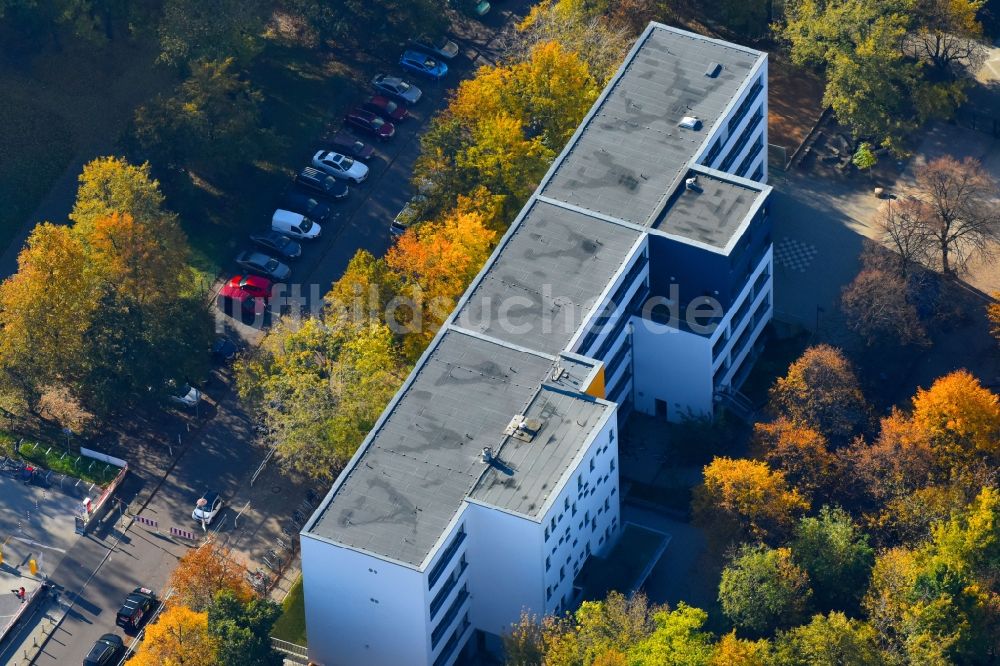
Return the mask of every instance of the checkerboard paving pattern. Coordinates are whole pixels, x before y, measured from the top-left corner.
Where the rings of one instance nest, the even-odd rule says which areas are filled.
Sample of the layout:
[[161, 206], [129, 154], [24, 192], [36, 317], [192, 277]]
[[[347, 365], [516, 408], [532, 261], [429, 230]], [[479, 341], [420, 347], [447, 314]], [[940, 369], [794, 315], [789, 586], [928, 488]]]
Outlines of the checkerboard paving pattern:
[[789, 269], [800, 272], [805, 272], [818, 252], [814, 245], [783, 236], [774, 246], [774, 261]]

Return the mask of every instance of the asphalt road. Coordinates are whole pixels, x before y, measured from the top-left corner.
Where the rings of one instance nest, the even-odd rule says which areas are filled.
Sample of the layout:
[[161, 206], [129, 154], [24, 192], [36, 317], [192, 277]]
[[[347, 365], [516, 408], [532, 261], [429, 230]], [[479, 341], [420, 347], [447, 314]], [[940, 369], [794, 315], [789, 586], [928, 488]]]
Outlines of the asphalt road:
[[[80, 663], [95, 639], [105, 632], [122, 633], [115, 626], [115, 612], [126, 595], [139, 584], [162, 592], [179, 557], [193, 545], [164, 535], [171, 526], [200, 530], [190, 517], [196, 497], [205, 489], [216, 489], [226, 497], [248, 496], [250, 478], [262, 460], [263, 450], [255, 445], [250, 422], [227, 380], [216, 380], [205, 392], [218, 403], [214, 414], [207, 415], [200, 430], [187, 435], [185, 443], [166, 455], [164, 451], [176, 435], [167, 433], [144, 446], [156, 449], [148, 453], [108, 450], [131, 461], [136, 457], [150, 464], [136, 464], [117, 493], [131, 512], [159, 520], [159, 533], [126, 521], [123, 531], [120, 515], [112, 514], [95, 534], [82, 538], [70, 549], [50, 577], [70, 609], [34, 663], [47, 665]], [[380, 257], [390, 245], [389, 222], [411, 196], [410, 178], [419, 147], [418, 136], [435, 110], [444, 105], [446, 90], [479, 66], [493, 60], [491, 49], [497, 30], [516, 12], [523, 15], [530, 3], [524, 0], [499, 3], [499, 12], [458, 39], [463, 52], [444, 83], [417, 82], [426, 95], [413, 110], [414, 117], [401, 125], [396, 138], [379, 147], [378, 155], [370, 163], [372, 174], [340, 207], [337, 223], [307, 250], [295, 267], [296, 278], [306, 285], [303, 294], [322, 295], [342, 273], [357, 249], [365, 249]], [[229, 507], [218, 521], [221, 534], [232, 528], [235, 508]], [[233, 326], [252, 343], [260, 332], [241, 325]]]

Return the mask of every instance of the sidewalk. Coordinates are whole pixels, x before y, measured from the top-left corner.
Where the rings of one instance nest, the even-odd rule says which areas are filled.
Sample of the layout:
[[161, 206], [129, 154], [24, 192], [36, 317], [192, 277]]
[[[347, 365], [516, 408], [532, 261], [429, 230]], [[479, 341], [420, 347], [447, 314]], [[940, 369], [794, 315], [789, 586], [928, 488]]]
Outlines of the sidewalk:
[[22, 624], [20, 634], [15, 636], [5, 652], [10, 666], [29, 666], [34, 660], [38, 652], [56, 630], [67, 609], [58, 601], [50, 595]]

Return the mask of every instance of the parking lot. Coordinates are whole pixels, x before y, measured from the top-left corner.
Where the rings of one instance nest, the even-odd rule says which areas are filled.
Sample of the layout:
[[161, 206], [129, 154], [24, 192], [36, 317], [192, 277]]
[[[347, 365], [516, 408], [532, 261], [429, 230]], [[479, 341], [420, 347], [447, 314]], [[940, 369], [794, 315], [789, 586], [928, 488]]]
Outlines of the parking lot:
[[[273, 575], [265, 563], [279, 557], [286, 584], [296, 571], [292, 544], [297, 538], [296, 511], [304, 512], [304, 499], [327, 490], [280, 474], [272, 460], [254, 484], [249, 483], [267, 453], [267, 446], [256, 439], [250, 414], [236, 395], [227, 371], [216, 373], [204, 389], [208, 399], [199, 414], [181, 424], [179, 432], [175, 423], [123, 434], [115, 441], [102, 442], [101, 451], [128, 459], [131, 471], [117, 494], [128, 511], [123, 523], [120, 513], [111, 515], [103, 528], [71, 545], [61, 563], [45, 562], [66, 603], [52, 617], [61, 620], [33, 664], [78, 664], [97, 637], [106, 632], [120, 633], [114, 622], [115, 611], [132, 588], [146, 585], [162, 595], [179, 558], [211, 533], [253, 571], [259, 566]], [[368, 162], [370, 175], [340, 204], [318, 240], [305, 245], [302, 257], [294, 262], [292, 279], [308, 303], [317, 301], [341, 274], [356, 250], [363, 249], [382, 256], [390, 243], [389, 223], [412, 195], [410, 179], [419, 148], [419, 135], [435, 111], [444, 105], [447, 90], [479, 66], [492, 60], [496, 30], [516, 12], [523, 13], [528, 3], [510, 1], [469, 32], [453, 36], [461, 49], [452, 72], [441, 84], [407, 76], [423, 89], [424, 97], [393, 139], [377, 146], [377, 152]], [[207, 489], [219, 492], [227, 504], [207, 534], [190, 517], [196, 501]], [[225, 316], [218, 319], [224, 330], [252, 344], [262, 335], [262, 319], [249, 325]], [[233, 256], [249, 247], [248, 238], [234, 239]], [[190, 531], [195, 539], [169, 535], [171, 526]], [[261, 211], [262, 232], [266, 231], [272, 211]], [[129, 515], [156, 521], [156, 526], [132, 521]], [[311, 152], [290, 168], [298, 169], [309, 163]], [[240, 272], [234, 262], [225, 278]]]

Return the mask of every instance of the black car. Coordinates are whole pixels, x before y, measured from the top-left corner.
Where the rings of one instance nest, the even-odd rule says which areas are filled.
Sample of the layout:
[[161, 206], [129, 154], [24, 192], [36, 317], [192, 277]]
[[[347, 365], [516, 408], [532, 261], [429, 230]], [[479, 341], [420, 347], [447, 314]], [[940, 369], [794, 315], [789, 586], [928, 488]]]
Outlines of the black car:
[[290, 188], [283, 196], [280, 208], [303, 215], [310, 219], [321, 223], [326, 221], [332, 216], [333, 210], [329, 204], [319, 201], [309, 193], [296, 188]]
[[109, 633], [101, 636], [95, 643], [83, 661], [83, 666], [107, 666], [118, 663], [124, 647], [123, 641], [119, 636]]
[[144, 621], [156, 608], [159, 602], [152, 590], [142, 587], [137, 587], [126, 599], [116, 614], [116, 624], [127, 631], [137, 631]]
[[348, 132], [342, 130], [336, 133], [328, 142], [333, 150], [353, 158], [365, 161], [371, 158], [374, 154], [375, 150], [373, 146], [360, 140]]
[[259, 247], [280, 258], [288, 260], [293, 260], [299, 258], [302, 253], [301, 245], [297, 242], [275, 231], [270, 231], [260, 234], [251, 235], [250, 240]]
[[216, 363], [227, 364], [233, 361], [239, 350], [238, 346], [229, 337], [220, 337], [216, 339], [211, 348], [211, 356]]
[[341, 199], [347, 197], [349, 190], [347, 185], [341, 181], [318, 170], [312, 167], [304, 167], [297, 175], [295, 179], [295, 183], [302, 188], [315, 192], [323, 196], [334, 199]]

